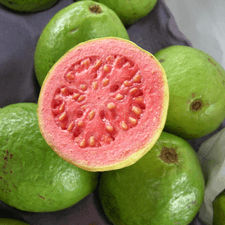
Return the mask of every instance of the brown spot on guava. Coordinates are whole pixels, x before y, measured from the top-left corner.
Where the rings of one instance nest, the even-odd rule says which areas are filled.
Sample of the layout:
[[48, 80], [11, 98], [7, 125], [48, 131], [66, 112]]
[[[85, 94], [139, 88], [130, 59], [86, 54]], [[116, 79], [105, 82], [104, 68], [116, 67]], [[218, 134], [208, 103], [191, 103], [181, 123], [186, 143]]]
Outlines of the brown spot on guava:
[[201, 100], [197, 99], [195, 99], [190, 105], [190, 107], [191, 111], [195, 112], [200, 111], [203, 105], [203, 102]]
[[211, 60], [213, 59], [208, 58], [208, 60], [212, 65], [216, 66], [216, 63]]
[[176, 149], [171, 147], [172, 148], [164, 147], [163, 147], [161, 151], [161, 153], [159, 157], [161, 159], [165, 162], [169, 164], [170, 163], [177, 163], [178, 161], [178, 156], [176, 152]]
[[195, 93], [190, 94], [192, 95], [192, 98], [195, 98]]
[[38, 195], [40, 198], [45, 199], [43, 196], [39, 195]]
[[90, 12], [93, 13], [99, 14], [103, 12], [102, 11], [101, 7], [97, 4], [90, 6], [89, 9]]
[[160, 64], [161, 63], [165, 61], [164, 59], [159, 59]]

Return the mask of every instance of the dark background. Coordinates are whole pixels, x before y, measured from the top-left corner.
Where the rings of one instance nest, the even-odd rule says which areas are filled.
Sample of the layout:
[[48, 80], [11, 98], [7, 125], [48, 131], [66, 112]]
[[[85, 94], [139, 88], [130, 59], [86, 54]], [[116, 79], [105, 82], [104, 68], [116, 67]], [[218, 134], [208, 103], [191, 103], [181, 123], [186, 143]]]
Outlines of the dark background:
[[[13, 103], [24, 102], [37, 102], [40, 89], [35, 76], [34, 67], [34, 53], [36, 44], [43, 29], [53, 15], [63, 8], [75, 2], [71, 0], [61, 0], [50, 9], [40, 12], [25, 14], [12, 11], [0, 5], [0, 108]], [[103, 212], [98, 198], [97, 191], [95, 191], [72, 207], [60, 211], [48, 213], [37, 213], [23, 212], [7, 205], [0, 201], [0, 218], [5, 217], [19, 219], [33, 225], [109, 225], [111, 224], [105, 216]], [[172, 45], [192, 45], [178, 29], [175, 21], [172, 15], [166, 6], [163, 0], [159, 0], [153, 11], [144, 18], [127, 28], [131, 40], [141, 47], [153, 54], [162, 48]], [[202, 138], [190, 141], [195, 150], [197, 151], [201, 143], [211, 135]], [[194, 225], [204, 225], [197, 216], [191, 224]], [[219, 130], [225, 125], [221, 125]]]

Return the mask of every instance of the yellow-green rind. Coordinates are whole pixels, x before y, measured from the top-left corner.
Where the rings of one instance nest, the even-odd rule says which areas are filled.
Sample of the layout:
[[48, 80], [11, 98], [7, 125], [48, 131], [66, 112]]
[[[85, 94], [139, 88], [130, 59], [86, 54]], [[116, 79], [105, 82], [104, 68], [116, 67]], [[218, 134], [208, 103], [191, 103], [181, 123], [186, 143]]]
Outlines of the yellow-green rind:
[[22, 12], [31, 12], [29, 13], [41, 11], [51, 8], [58, 0], [0, 0], [0, 4], [1, 4], [10, 9], [15, 11]]
[[[116, 13], [106, 6], [100, 3], [93, 1], [82, 1], [78, 2], [75, 2], [68, 6], [62, 9], [53, 16], [43, 30], [38, 40], [35, 51], [34, 57], [34, 61], [35, 73], [38, 81], [41, 86], [44, 79], [48, 72], [57, 60], [69, 50], [78, 44], [85, 41], [96, 38], [107, 37], [117, 37], [127, 39], [129, 40], [129, 36], [126, 29], [119, 18]], [[96, 6], [101, 8], [102, 13], [95, 13], [89, 10], [91, 7]]]
[[224, 225], [225, 221], [225, 191], [222, 191], [215, 199], [213, 202], [213, 225]]
[[153, 10], [157, 2], [157, 0], [131, 0], [133, 1], [127, 0], [96, 0], [96, 1], [106, 5], [107, 6], [113, 10], [119, 17], [123, 23], [123, 24], [128, 26], [133, 24], [144, 17]]
[[29, 224], [19, 220], [7, 218], [0, 218], [0, 225], [29, 225]]
[[[43, 136], [50, 147], [62, 158], [66, 161], [77, 166], [78, 167], [92, 172], [97, 171], [101, 172], [102, 171], [117, 170], [129, 166], [133, 164], [146, 154], [154, 145], [160, 136], [165, 124], [167, 116], [167, 112], [169, 103], [169, 89], [166, 74], [164, 69], [156, 58], [149, 52], [141, 48], [131, 41], [120, 38], [110, 37], [103, 38], [99, 38], [87, 41], [79, 44], [70, 50], [58, 60], [58, 61], [51, 69], [47, 75], [42, 85], [38, 101], [38, 117], [40, 130]], [[163, 108], [161, 116], [160, 115], [161, 120], [157, 130], [154, 135], [154, 137], [149, 137], [150, 141], [137, 151], [134, 153], [130, 157], [123, 160], [118, 163], [114, 163], [110, 165], [106, 165], [98, 167], [99, 166], [90, 166], [85, 163], [78, 163], [73, 161], [69, 158], [65, 157], [60, 154], [60, 150], [56, 148], [53, 143], [54, 137], [52, 137], [50, 133], [46, 133], [43, 125], [43, 121], [46, 118], [42, 118], [42, 113], [43, 109], [42, 107], [44, 98], [43, 94], [44, 92], [48, 93], [44, 90], [49, 88], [47, 84], [48, 78], [54, 70], [57, 65], [60, 61], [62, 59], [70, 52], [82, 45], [89, 44], [89, 42], [95, 42], [107, 40], [111, 39], [121, 41], [125, 41], [129, 43], [133, 46], [138, 49], [144, 54], [146, 54], [155, 60], [161, 71], [164, 84], [164, 99], [160, 99], [163, 103], [162, 108]]]
[[13, 207], [20, 210], [30, 212], [51, 212], [61, 210], [69, 207], [77, 203], [89, 194], [96, 188], [98, 181], [98, 173], [90, 173], [66, 162], [57, 155], [47, 144], [40, 133], [37, 117], [37, 103], [18, 103], [6, 106], [0, 110], [0, 168], [0, 200]]
[[[224, 68], [209, 55], [201, 50], [188, 46], [174, 45], [175, 46], [170, 46], [160, 50], [153, 55], [160, 61], [166, 72], [168, 82], [170, 91], [170, 100], [167, 118], [164, 130], [177, 135], [187, 140], [199, 138], [208, 134], [216, 130], [225, 118], [225, 72]], [[192, 110], [192, 104], [196, 104], [198, 107], [198, 101], [201, 106], [195, 110]]]
[[[141, 225], [145, 224], [154, 225], [173, 225], [177, 224], [184, 225], [190, 224], [197, 214], [200, 208], [204, 198], [204, 194], [205, 182], [199, 161], [195, 152], [188, 142], [174, 135], [164, 132], [162, 132], [160, 137], [150, 151], [138, 161], [134, 164], [128, 167], [118, 170], [105, 172], [101, 174], [99, 189], [99, 195], [105, 213], [109, 220], [115, 225]], [[163, 155], [163, 149], [165, 152]]]

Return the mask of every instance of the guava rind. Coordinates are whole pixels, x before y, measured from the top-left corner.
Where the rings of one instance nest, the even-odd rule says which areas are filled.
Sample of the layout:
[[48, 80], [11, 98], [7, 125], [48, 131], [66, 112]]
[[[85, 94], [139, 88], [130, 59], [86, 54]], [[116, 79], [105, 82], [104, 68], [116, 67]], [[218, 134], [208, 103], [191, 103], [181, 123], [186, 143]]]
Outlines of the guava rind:
[[[138, 161], [134, 164], [128, 167], [119, 170], [103, 172], [101, 175], [99, 186], [99, 195], [105, 214], [114, 225], [124, 224], [129, 225], [133, 224], [138, 225], [146, 224], [159, 225], [189, 224], [194, 218], [199, 210], [203, 200], [205, 183], [201, 167], [196, 154], [190, 145], [184, 140], [172, 134], [162, 132], [160, 137], [150, 151]], [[171, 163], [167, 163], [160, 158], [161, 153], [163, 148], [173, 148], [177, 154], [178, 162]]]
[[[166, 72], [170, 91], [170, 101], [166, 124], [164, 130], [177, 135], [185, 139], [195, 139], [206, 135], [216, 130], [225, 118], [224, 110], [225, 112], [225, 71], [220, 64], [213, 59], [210, 55], [202, 51], [189, 46], [180, 46], [175, 45], [160, 50], [153, 55], [160, 61]], [[202, 108], [196, 111], [191, 110], [191, 105], [196, 100], [200, 100], [202, 103]]]
[[6, 106], [0, 110], [0, 141], [1, 145], [0, 150], [1, 157], [0, 162], [1, 169], [0, 174], [0, 199], [7, 204], [11, 206], [24, 211], [39, 212], [47, 212], [60, 210], [72, 206], [92, 192], [96, 188], [98, 181], [98, 173], [92, 173], [76, 167], [66, 162], [56, 155], [46, 143], [41, 134], [39, 129], [37, 117], [37, 103], [19, 103]]
[[113, 10], [119, 17], [125, 26], [126, 25], [131, 25], [144, 17], [153, 10], [157, 2], [157, 0], [141, 0], [143, 1], [135, 0], [130, 1], [128, 0], [96, 0], [96, 1], [106, 5], [107, 6]]
[[0, 218], [0, 225], [28, 225], [30, 224], [14, 219], [4, 218]]
[[222, 191], [215, 199], [213, 202], [213, 225], [223, 225], [225, 220], [225, 191]]
[[15, 11], [22, 12], [33, 12], [42, 11], [50, 8], [59, 0], [31, 0], [19, 0], [21, 1], [15, 0], [0, 0], [0, 3], [8, 8], [9, 8]]
[[[50, 69], [62, 55], [63, 55], [71, 48], [80, 43], [91, 39], [111, 36], [114, 37], [118, 37], [126, 39], [129, 39], [129, 36], [124, 26], [115, 12], [110, 9], [106, 6], [100, 3], [96, 3], [95, 1], [83, 1], [79, 2], [76, 2], [62, 9], [54, 15], [45, 27], [42, 32], [38, 40], [35, 51], [34, 58], [35, 73], [38, 81], [41, 86], [47, 74]], [[89, 10], [89, 6], [99, 5], [102, 10], [102, 13], [94, 13]]]
[[[80, 44], [71, 49], [63, 56], [58, 61], [50, 70], [41, 88], [38, 103], [38, 118], [40, 130], [46, 141], [58, 155], [68, 162], [88, 171], [103, 171], [119, 169], [130, 165], [134, 163], [149, 151], [159, 137], [164, 127], [168, 107], [169, 91], [165, 72], [162, 66], [152, 54], [144, 50], [131, 41], [119, 38], [106, 37], [87, 41]], [[140, 120], [140, 124], [132, 128], [127, 136], [124, 132], [117, 136], [117, 140], [112, 142], [109, 146], [101, 146], [101, 148], [79, 148], [71, 138], [72, 136], [65, 131], [61, 132], [55, 123], [53, 117], [52, 108], [52, 100], [55, 96], [56, 90], [60, 85], [69, 85], [64, 79], [65, 73], [74, 62], [91, 55], [98, 55], [99, 53], [104, 55], [109, 54], [115, 54], [122, 55], [137, 61], [139, 66], [142, 65], [142, 69], [144, 82], [143, 89], [146, 89], [146, 103], [147, 107], [145, 110], [150, 112], [143, 115]], [[154, 97], [150, 90], [158, 91], [158, 97]], [[150, 86], [148, 81], [153, 81], [157, 88]], [[152, 103], [157, 107], [152, 111]], [[158, 112], [155, 118], [151, 115], [156, 112]], [[158, 98], [157, 102], [154, 98]]]

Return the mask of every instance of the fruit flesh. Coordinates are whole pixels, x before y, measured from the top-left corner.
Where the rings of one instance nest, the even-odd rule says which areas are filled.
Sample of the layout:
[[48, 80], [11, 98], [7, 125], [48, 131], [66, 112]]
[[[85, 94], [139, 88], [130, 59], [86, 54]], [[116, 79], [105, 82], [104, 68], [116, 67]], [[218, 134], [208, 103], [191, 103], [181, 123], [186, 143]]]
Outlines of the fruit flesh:
[[40, 128], [44, 137], [49, 145], [64, 159], [82, 168], [89, 170], [106, 170], [120, 168], [132, 164], [145, 154], [147, 149], [152, 146], [161, 133], [164, 125], [168, 104], [168, 87], [163, 69], [150, 53], [145, 52], [131, 42], [126, 41], [118, 38], [103, 38], [86, 42], [71, 50], [52, 68], [44, 83], [40, 94], [38, 111]]

